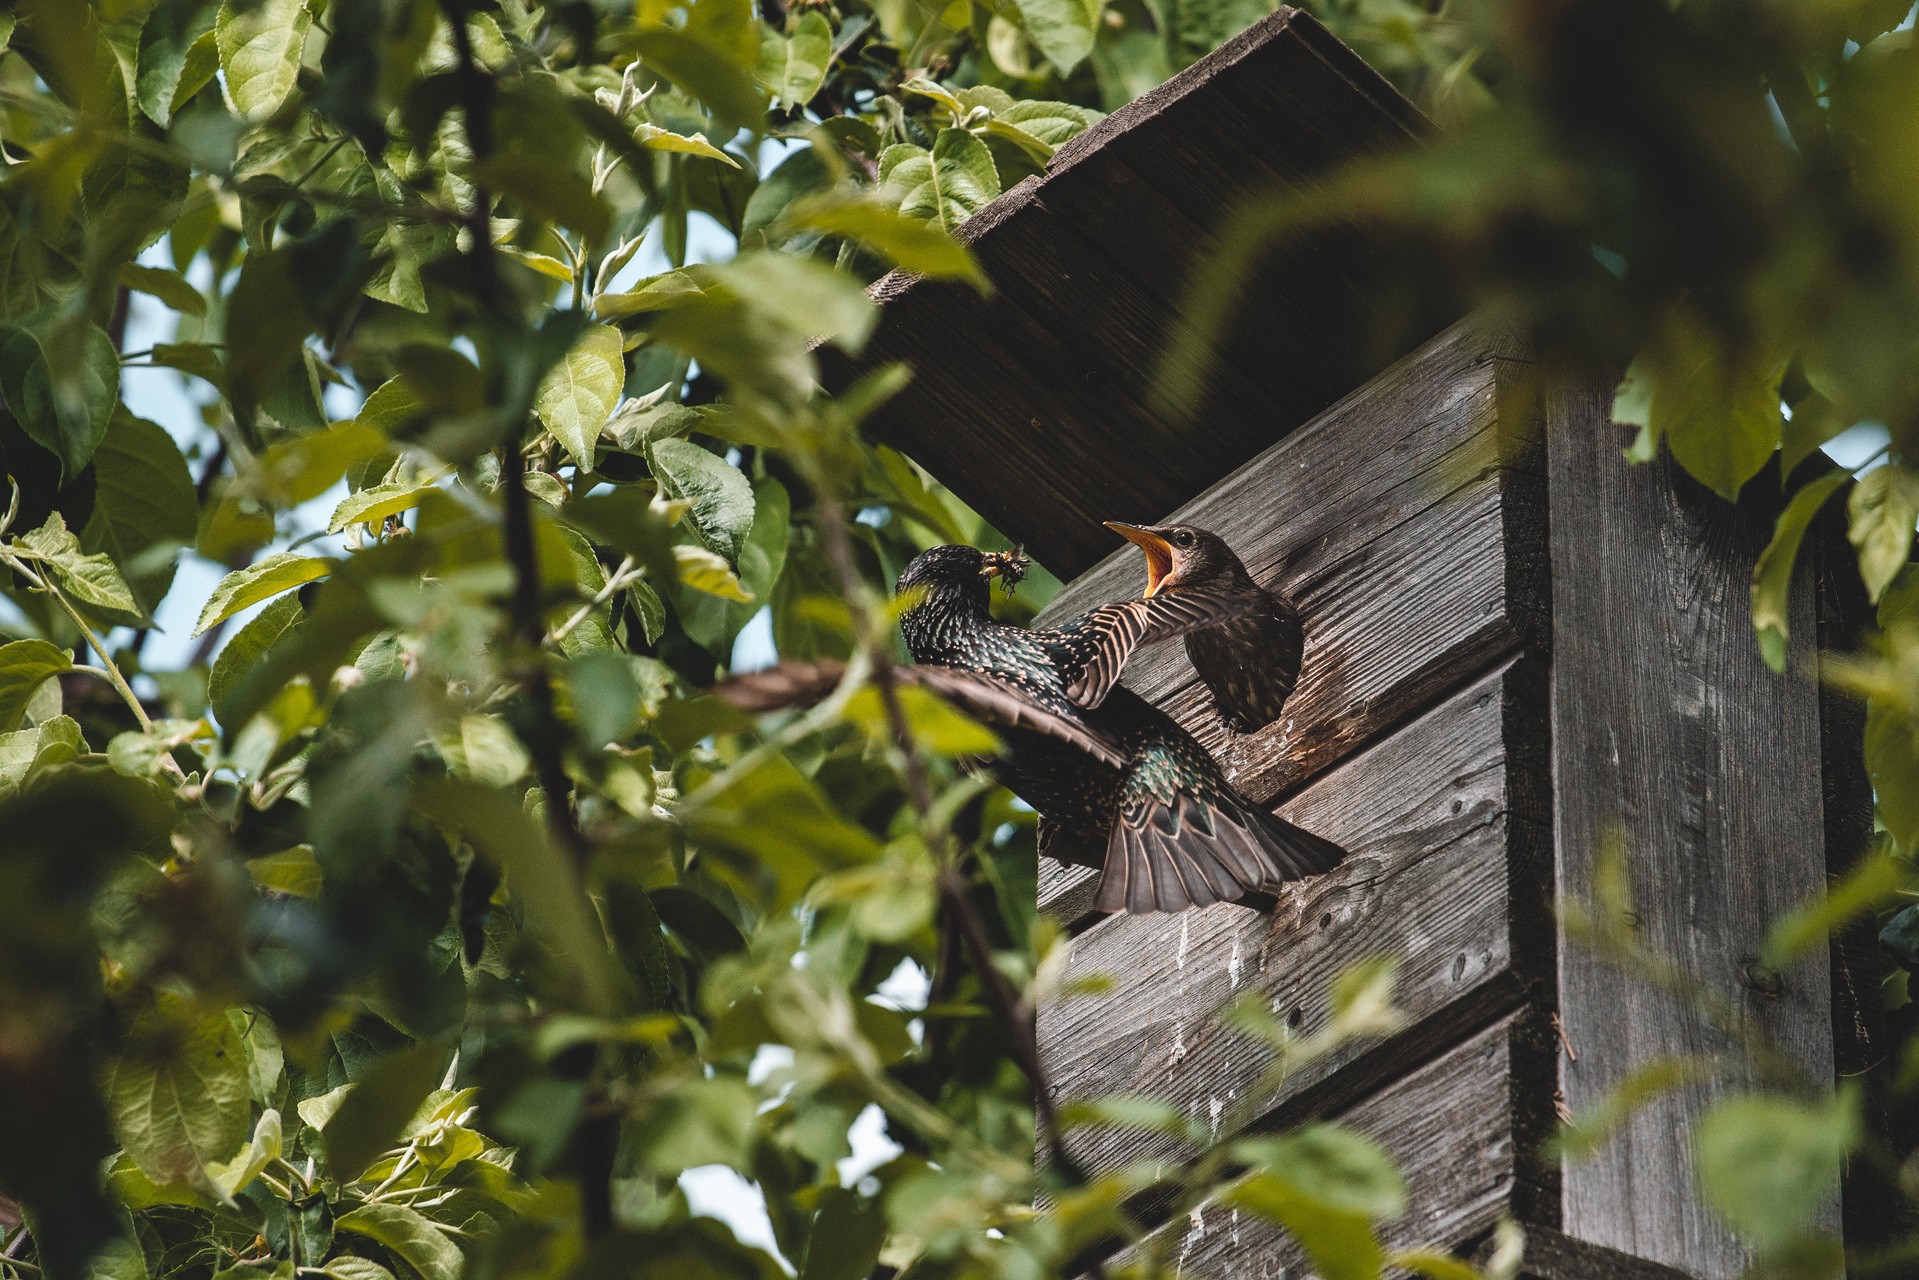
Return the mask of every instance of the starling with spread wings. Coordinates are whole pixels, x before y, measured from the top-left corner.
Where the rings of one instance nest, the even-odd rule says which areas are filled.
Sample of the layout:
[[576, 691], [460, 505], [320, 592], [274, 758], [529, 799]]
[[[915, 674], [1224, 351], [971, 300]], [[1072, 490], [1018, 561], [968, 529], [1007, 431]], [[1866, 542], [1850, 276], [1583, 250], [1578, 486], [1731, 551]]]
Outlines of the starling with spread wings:
[[[1246, 603], [1190, 592], [1160, 600], [1141, 599], [1095, 608], [1054, 629], [1030, 630], [998, 622], [989, 613], [991, 578], [1018, 575], [1025, 562], [1015, 554], [986, 554], [969, 547], [943, 546], [918, 556], [900, 577], [899, 590], [920, 596], [902, 615], [901, 629], [918, 665], [897, 670], [901, 678], [925, 686], [999, 729], [1004, 750], [997, 764], [1005, 784], [1039, 810], [1042, 853], [1103, 868], [1096, 905], [1101, 911], [1168, 911], [1238, 899], [1247, 893], [1328, 870], [1344, 856], [1338, 847], [1267, 813], [1233, 789], [1207, 751], [1173, 720], [1127, 689], [1113, 689], [1094, 711], [1077, 706], [1066, 693], [1090, 669], [1119, 669], [1136, 646], [1174, 637], [1236, 617]], [[757, 711], [780, 701], [754, 692], [798, 680], [799, 663], [723, 685], [722, 696]], [[820, 697], [833, 668], [810, 677]]]

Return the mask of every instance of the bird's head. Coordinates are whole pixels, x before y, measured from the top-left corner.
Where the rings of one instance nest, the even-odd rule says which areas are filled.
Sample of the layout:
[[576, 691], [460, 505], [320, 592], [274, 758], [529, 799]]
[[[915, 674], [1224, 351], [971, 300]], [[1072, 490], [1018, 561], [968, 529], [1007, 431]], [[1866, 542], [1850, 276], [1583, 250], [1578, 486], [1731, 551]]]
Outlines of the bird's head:
[[1243, 588], [1254, 585], [1242, 562], [1221, 537], [1210, 531], [1190, 525], [1139, 526], [1106, 521], [1106, 526], [1140, 547], [1146, 555], [1148, 574], [1145, 596], [1150, 597], [1165, 589], [1202, 587], [1214, 589]]
[[1020, 551], [987, 553], [965, 545], [941, 545], [922, 552], [908, 564], [896, 584], [899, 593], [917, 589], [931, 595], [961, 595], [976, 599], [982, 609], [986, 607], [989, 581], [998, 576], [1012, 587], [1023, 578], [1030, 561]]

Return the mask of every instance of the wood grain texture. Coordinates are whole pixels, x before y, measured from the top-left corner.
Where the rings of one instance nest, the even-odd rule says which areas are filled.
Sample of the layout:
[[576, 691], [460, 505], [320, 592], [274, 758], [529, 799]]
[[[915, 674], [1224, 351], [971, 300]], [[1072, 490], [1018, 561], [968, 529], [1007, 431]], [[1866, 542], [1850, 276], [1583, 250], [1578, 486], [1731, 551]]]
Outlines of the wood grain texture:
[[[1633, 468], [1620, 457], [1624, 433], [1611, 425], [1609, 387], [1555, 396], [1548, 430], [1553, 594], [1555, 839], [1561, 891], [1583, 895], [1608, 830], [1624, 835], [1643, 940], [1752, 1018], [1817, 1079], [1832, 1079], [1831, 987], [1824, 953], [1775, 979], [1752, 968], [1771, 919], [1821, 890], [1825, 872], [1819, 690], [1804, 674], [1775, 675], [1764, 666], [1752, 635], [1747, 584], [1754, 559], [1771, 532], [1767, 513], [1732, 509], [1678, 473], [1671, 461]], [[1714, 1280], [1740, 1274], [1745, 1255], [1698, 1199], [1685, 1132], [1709, 1097], [1703, 1086], [1642, 1110], [1596, 1158], [1563, 1171], [1565, 1232]], [[1718, 1052], [1728, 1047], [1697, 1015], [1568, 943], [1559, 952], [1559, 1012], [1579, 1060], [1563, 1064], [1563, 1092], [1575, 1113], [1595, 1103], [1630, 1069], [1662, 1055]], [[1803, 570], [1790, 591], [1794, 673], [1804, 671], [1815, 634], [1811, 575]]]
[[[1407, 1214], [1381, 1229], [1382, 1242], [1392, 1249], [1423, 1247], [1450, 1249], [1466, 1244], [1508, 1210], [1515, 1184], [1522, 1176], [1526, 1154], [1517, 1144], [1512, 1099], [1521, 1077], [1516, 1020], [1508, 1017], [1333, 1118], [1375, 1140], [1393, 1157], [1408, 1181]], [[1302, 1251], [1283, 1230], [1245, 1211], [1213, 1202], [1162, 1228], [1170, 1274], [1222, 1280], [1287, 1280], [1312, 1275]], [[1122, 1263], [1139, 1251], [1129, 1249], [1114, 1260]]]
[[1067, 578], [1093, 564], [1108, 546], [1097, 521], [1161, 512], [1198, 491], [1362, 382], [1458, 313], [1457, 308], [1406, 309], [1403, 273], [1378, 242], [1355, 228], [1340, 228], [1292, 243], [1250, 264], [1245, 299], [1217, 350], [1216, 375], [1186, 421], [1166, 421], [1147, 409], [1147, 380], [1179, 319], [1193, 268], [1215, 245], [1220, 224], [1242, 198], [1310, 183], [1351, 158], [1409, 144], [1426, 126], [1411, 105], [1308, 16], [1283, 7], [1164, 85], [1114, 113], [1058, 151], [1045, 174], [1025, 180], [960, 228], [999, 292], [983, 299], [968, 286], [895, 275], [878, 284], [882, 321], [858, 362], [820, 352], [829, 388], [884, 360], [907, 360], [916, 380], [872, 420], [873, 431], [912, 456], [1053, 571]]
[[[1686, 1273], [1588, 1242], [1572, 1238], [1552, 1229], [1529, 1223], [1525, 1227], [1525, 1249], [1520, 1275], [1528, 1280], [1692, 1280]], [[1492, 1242], [1489, 1238], [1474, 1254], [1475, 1260], [1483, 1264], [1492, 1252]]]
[[[1251, 1114], [1268, 1114], [1313, 1090], [1320, 1105], [1337, 1105], [1514, 1006], [1550, 972], [1550, 938], [1514, 930], [1513, 919], [1545, 916], [1544, 676], [1537, 665], [1523, 660], [1467, 688], [1402, 731], [1328, 774], [1281, 809], [1283, 815], [1344, 844], [1353, 854], [1338, 870], [1287, 888], [1270, 914], [1228, 904], [1171, 916], [1115, 916], [1102, 920], [1075, 940], [1068, 976], [1107, 975], [1111, 991], [1043, 1006], [1038, 1015], [1040, 1046], [1060, 1099], [1140, 1092], [1171, 1102], [1198, 1120], [1216, 1125], [1262, 1069], [1265, 1052], [1218, 1022], [1217, 1009], [1248, 990], [1260, 993], [1281, 1017], [1308, 1031], [1325, 1019], [1330, 982], [1357, 959], [1386, 954], [1400, 961], [1399, 1000], [1414, 1022], [1393, 1044], [1354, 1044], [1299, 1071], [1273, 1095], [1252, 1100]], [[1101, 1129], [1074, 1136], [1070, 1147], [1087, 1167], [1106, 1168], [1131, 1158], [1190, 1156], [1170, 1136]], [[1543, 1103], [1552, 1083], [1542, 1077], [1536, 1091]]]
[[[1462, 322], [1196, 499], [1151, 519], [1194, 523], [1223, 534], [1258, 580], [1288, 592], [1306, 615], [1307, 645], [1301, 680], [1283, 721], [1254, 735], [1236, 735], [1222, 725], [1180, 644], [1161, 645], [1136, 656], [1124, 682], [1173, 714], [1219, 758], [1242, 791], [1266, 804], [1424, 709], [1546, 631], [1540, 458], [1523, 428], [1502, 418], [1502, 387], [1515, 369], [1510, 341], [1475, 322]], [[1144, 560], [1136, 550], [1123, 548], [1068, 586], [1040, 619], [1047, 624], [1144, 589]], [[1048, 862], [1041, 868], [1041, 904], [1069, 921], [1091, 904], [1085, 876]]]

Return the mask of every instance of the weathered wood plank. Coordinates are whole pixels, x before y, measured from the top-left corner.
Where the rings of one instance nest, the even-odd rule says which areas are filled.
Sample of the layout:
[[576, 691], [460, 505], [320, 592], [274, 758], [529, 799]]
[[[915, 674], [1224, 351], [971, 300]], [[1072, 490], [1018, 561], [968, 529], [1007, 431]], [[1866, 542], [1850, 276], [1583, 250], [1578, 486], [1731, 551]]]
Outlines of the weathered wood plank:
[[[1466, 321], [1427, 344], [1392, 370], [1188, 504], [1150, 518], [1188, 521], [1222, 533], [1258, 579], [1290, 592], [1306, 614], [1308, 640], [1302, 679], [1283, 722], [1253, 735], [1235, 735], [1221, 725], [1179, 644], [1161, 645], [1135, 658], [1125, 682], [1172, 713], [1222, 760], [1243, 792], [1266, 803], [1422, 710], [1544, 631], [1538, 461], [1515, 426], [1500, 420], [1500, 389], [1511, 368], [1507, 340]], [[1126, 547], [1069, 585], [1041, 617], [1045, 623], [1143, 589], [1143, 559]], [[1040, 901], [1049, 908], [1084, 877], [1050, 864], [1042, 870]]]
[[[1400, 960], [1399, 1001], [1417, 1024], [1394, 1044], [1348, 1048], [1300, 1071], [1274, 1096], [1253, 1100], [1260, 1114], [1312, 1089], [1336, 1104], [1342, 1089], [1328, 1083], [1338, 1072], [1362, 1088], [1378, 1081], [1372, 1067], [1355, 1067], [1371, 1052], [1387, 1064], [1403, 1064], [1410, 1050], [1456, 1038], [1517, 1001], [1551, 955], [1547, 940], [1521, 935], [1530, 953], [1515, 954], [1513, 916], [1541, 916], [1546, 908], [1544, 778], [1536, 775], [1543, 763], [1545, 681], [1537, 664], [1521, 661], [1466, 689], [1407, 728], [1325, 776], [1280, 810], [1284, 815], [1345, 844], [1353, 854], [1338, 870], [1287, 889], [1270, 914], [1226, 905], [1176, 916], [1106, 917], [1075, 941], [1068, 975], [1105, 974], [1115, 983], [1109, 993], [1047, 1005], [1038, 1012], [1041, 1049], [1061, 1099], [1136, 1092], [1168, 1100], [1199, 1120], [1217, 1122], [1226, 1105], [1238, 1102], [1266, 1059], [1257, 1045], [1219, 1025], [1215, 1011], [1247, 990], [1258, 991], [1286, 1019], [1309, 1030], [1324, 1017], [1331, 980], [1358, 959], [1385, 954]], [[1089, 1167], [1104, 1168], [1134, 1157], [1190, 1155], [1165, 1135], [1098, 1130], [1074, 1137], [1071, 1150]]]
[[[1512, 1099], [1526, 1072], [1513, 1018], [1507, 1018], [1334, 1118], [1375, 1140], [1393, 1157], [1408, 1181], [1408, 1211], [1401, 1219], [1382, 1227], [1381, 1238], [1388, 1248], [1458, 1248], [1506, 1213], [1528, 1156], [1517, 1137], [1525, 1131], [1515, 1115]], [[1283, 1280], [1311, 1275], [1303, 1253], [1287, 1233], [1255, 1216], [1214, 1202], [1160, 1230], [1175, 1235], [1166, 1245], [1177, 1274], [1220, 1280]]]
[[[1732, 509], [1679, 474], [1669, 461], [1633, 468], [1620, 457], [1621, 432], [1609, 422], [1609, 387], [1556, 395], [1548, 428], [1553, 592], [1555, 834], [1561, 891], [1585, 893], [1609, 829], [1625, 836], [1643, 940], [1766, 1028], [1783, 1050], [1817, 1078], [1832, 1078], [1831, 982], [1823, 953], [1784, 975], [1759, 974], [1753, 966], [1771, 919], [1822, 889], [1824, 873], [1819, 689], [1803, 674], [1775, 675], [1764, 666], [1751, 633], [1747, 584], [1753, 560], [1771, 532], [1766, 512]], [[1648, 1107], [1595, 1158], [1564, 1170], [1564, 1230], [1570, 1235], [1667, 1264], [1709, 1280], [1739, 1274], [1744, 1253], [1699, 1201], [1685, 1132], [1710, 1095], [1703, 1087]], [[1695, 1012], [1628, 979], [1586, 951], [1563, 943], [1558, 959], [1560, 1013], [1579, 1060], [1562, 1064], [1565, 1099], [1575, 1111], [1591, 1105], [1632, 1068], [1659, 1056], [1718, 1052], [1728, 1047]], [[1802, 672], [1816, 631], [1810, 574], [1801, 572], [1790, 593], [1795, 673]]]
[[[1237, 333], [1221, 341], [1222, 369], [1187, 423], [1164, 422], [1145, 408], [1146, 380], [1177, 315], [1191, 268], [1239, 197], [1277, 183], [1302, 184], [1355, 156], [1406, 143], [1424, 129], [1416, 111], [1310, 18], [1284, 8], [1061, 149], [1045, 174], [1020, 184], [961, 227], [1002, 293], [984, 300], [964, 286], [892, 277], [875, 290], [884, 305], [880, 326], [858, 363], [821, 353], [830, 386], [881, 360], [908, 359], [920, 376], [871, 423], [878, 435], [908, 452], [1055, 572], [1069, 577], [1097, 560], [1105, 541], [1096, 521], [1161, 510], [1203, 487], [1382, 367], [1395, 352], [1364, 341], [1395, 303], [1400, 279], [1372, 242], [1351, 230], [1285, 247], [1264, 260]], [[1401, 350], [1442, 324], [1430, 314], [1411, 316], [1396, 343]]]
[[[1693, 1280], [1685, 1273], [1611, 1249], [1567, 1236], [1557, 1231], [1528, 1222], [1525, 1226], [1525, 1250], [1520, 1275], [1528, 1280]], [[1474, 1255], [1482, 1264], [1492, 1253], [1492, 1244], [1489, 1239]]]

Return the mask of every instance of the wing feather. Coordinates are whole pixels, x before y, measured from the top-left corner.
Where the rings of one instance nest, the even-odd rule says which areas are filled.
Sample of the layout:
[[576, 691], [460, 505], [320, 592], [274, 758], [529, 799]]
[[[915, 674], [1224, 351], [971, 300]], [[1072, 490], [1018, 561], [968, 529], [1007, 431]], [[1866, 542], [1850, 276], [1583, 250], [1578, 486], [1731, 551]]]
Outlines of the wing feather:
[[1175, 638], [1229, 621], [1246, 612], [1256, 602], [1248, 597], [1193, 590], [1182, 590], [1095, 607], [1044, 635], [1058, 660], [1069, 700], [1088, 709], [1099, 707], [1120, 677], [1133, 652], [1141, 646]]
[[[940, 666], [906, 665], [892, 668], [899, 682], [924, 688], [976, 719], [991, 726], [1024, 730], [1062, 741], [1113, 767], [1124, 768], [1129, 756], [1108, 738], [1084, 724], [1038, 706], [1016, 688], [989, 675]], [[732, 676], [714, 689], [717, 696], [740, 709], [755, 714], [813, 705], [825, 699], [844, 679], [845, 663], [831, 660], [808, 662], [782, 662], [764, 670]]]

